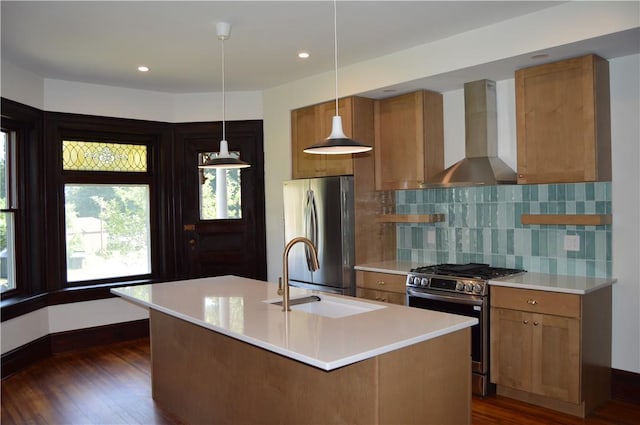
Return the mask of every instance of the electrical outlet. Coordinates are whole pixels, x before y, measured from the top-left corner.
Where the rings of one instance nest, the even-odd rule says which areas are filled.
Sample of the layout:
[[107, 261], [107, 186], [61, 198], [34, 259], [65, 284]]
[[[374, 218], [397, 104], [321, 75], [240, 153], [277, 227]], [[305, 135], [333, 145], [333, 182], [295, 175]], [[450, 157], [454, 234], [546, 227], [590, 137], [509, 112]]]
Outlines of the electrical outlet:
[[428, 229], [427, 232], [427, 244], [430, 245], [435, 245], [436, 243], [436, 230], [434, 229]]
[[564, 238], [564, 247], [565, 251], [579, 251], [580, 249], [580, 236], [576, 234], [574, 235], [565, 235]]

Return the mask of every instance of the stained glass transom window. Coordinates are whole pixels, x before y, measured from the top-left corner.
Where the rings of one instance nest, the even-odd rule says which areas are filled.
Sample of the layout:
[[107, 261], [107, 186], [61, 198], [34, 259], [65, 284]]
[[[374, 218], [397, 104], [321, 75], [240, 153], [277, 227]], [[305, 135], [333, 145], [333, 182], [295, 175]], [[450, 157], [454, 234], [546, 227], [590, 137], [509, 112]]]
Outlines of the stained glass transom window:
[[63, 141], [63, 170], [88, 171], [138, 172], [147, 172], [147, 146], [143, 145], [124, 144], [104, 142]]

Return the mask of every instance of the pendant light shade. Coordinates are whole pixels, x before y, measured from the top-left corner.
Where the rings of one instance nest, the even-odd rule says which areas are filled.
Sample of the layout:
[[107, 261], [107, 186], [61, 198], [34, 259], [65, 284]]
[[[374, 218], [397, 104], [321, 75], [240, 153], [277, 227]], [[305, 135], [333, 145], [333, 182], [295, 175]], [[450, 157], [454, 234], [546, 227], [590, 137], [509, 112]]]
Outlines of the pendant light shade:
[[332, 131], [328, 138], [304, 149], [304, 153], [315, 154], [349, 154], [366, 152], [372, 150], [371, 146], [362, 143], [349, 138], [344, 133], [341, 118], [338, 111], [338, 84], [337, 45], [337, 5], [336, 0], [334, 0], [334, 54], [335, 76], [335, 115], [332, 122]]
[[226, 107], [225, 84], [225, 65], [224, 42], [230, 37], [231, 25], [225, 22], [220, 22], [216, 24], [217, 39], [221, 40], [222, 52], [222, 107], [223, 117], [222, 124], [223, 134], [220, 143], [220, 153], [204, 153], [199, 155], [199, 168], [204, 168], [233, 169], [250, 167], [250, 165], [236, 157], [231, 155], [228, 149], [228, 143], [226, 139], [226, 132], [225, 111]]

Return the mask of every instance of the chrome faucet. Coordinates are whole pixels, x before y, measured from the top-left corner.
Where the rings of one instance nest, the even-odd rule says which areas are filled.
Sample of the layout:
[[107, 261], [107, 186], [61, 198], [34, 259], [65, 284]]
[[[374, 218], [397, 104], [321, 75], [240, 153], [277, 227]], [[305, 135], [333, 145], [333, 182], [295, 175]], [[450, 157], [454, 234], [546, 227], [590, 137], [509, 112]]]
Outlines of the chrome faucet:
[[304, 237], [296, 237], [286, 244], [283, 254], [283, 278], [279, 281], [278, 294], [283, 296], [282, 311], [286, 312], [290, 311], [289, 300], [289, 285], [288, 260], [289, 252], [293, 245], [299, 242], [306, 244], [309, 248], [311, 252], [310, 264], [309, 264], [311, 271], [319, 270], [319, 265], [316, 247], [313, 244], [310, 240]]

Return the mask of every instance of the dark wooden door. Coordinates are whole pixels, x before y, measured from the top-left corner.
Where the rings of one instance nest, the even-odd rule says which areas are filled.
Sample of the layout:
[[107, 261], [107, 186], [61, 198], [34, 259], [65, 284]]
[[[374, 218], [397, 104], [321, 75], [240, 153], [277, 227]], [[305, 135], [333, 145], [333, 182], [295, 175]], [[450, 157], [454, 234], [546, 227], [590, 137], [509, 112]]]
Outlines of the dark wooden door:
[[252, 165], [240, 171], [240, 196], [233, 196], [239, 207], [229, 218], [217, 218], [211, 211], [211, 188], [205, 188], [215, 177], [215, 170], [204, 171], [197, 168], [199, 152], [219, 152], [219, 143], [222, 137], [222, 123], [194, 123], [177, 125], [175, 131], [176, 153], [179, 164], [176, 184], [180, 192], [180, 204], [176, 222], [181, 224], [176, 239], [181, 245], [178, 249], [181, 259], [177, 270], [181, 278], [192, 278], [230, 274], [266, 280], [266, 255], [262, 121], [235, 121], [226, 123], [226, 135], [230, 151], [238, 151], [242, 160]]

